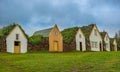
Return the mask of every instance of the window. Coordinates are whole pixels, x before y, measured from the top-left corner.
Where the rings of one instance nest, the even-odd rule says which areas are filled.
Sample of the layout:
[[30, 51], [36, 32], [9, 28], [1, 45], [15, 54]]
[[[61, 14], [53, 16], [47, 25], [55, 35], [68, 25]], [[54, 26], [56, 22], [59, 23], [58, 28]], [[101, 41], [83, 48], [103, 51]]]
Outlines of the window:
[[55, 35], [58, 35], [58, 32], [55, 32]]
[[14, 45], [17, 46], [19, 46], [19, 42], [15, 41]]
[[90, 47], [94, 48], [94, 42], [92, 42], [92, 46]]
[[97, 37], [97, 30], [95, 28], [94, 33]]
[[99, 47], [98, 46], [96, 41], [95, 44], [95, 48]]
[[106, 43], [106, 48], [108, 48], [108, 43]]
[[19, 38], [19, 34], [16, 34], [16, 40], [20, 39]]
[[81, 34], [79, 34], [79, 38], [81, 38]]
[[97, 42], [92, 41], [92, 46], [90, 47], [94, 48], [98, 48], [98, 46]]
[[108, 41], [108, 37], [106, 37], [106, 41]]

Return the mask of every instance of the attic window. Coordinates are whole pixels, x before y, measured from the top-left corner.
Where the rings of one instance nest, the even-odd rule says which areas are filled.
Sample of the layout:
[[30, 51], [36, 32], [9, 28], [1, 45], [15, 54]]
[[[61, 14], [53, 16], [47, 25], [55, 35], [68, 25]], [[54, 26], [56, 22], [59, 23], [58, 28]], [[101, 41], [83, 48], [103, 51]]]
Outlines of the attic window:
[[95, 28], [94, 33], [97, 37], [97, 30]]
[[16, 34], [16, 40], [20, 39], [19, 38], [19, 34]]
[[81, 34], [79, 34], [79, 38], [81, 38]]
[[106, 37], [106, 41], [108, 41], [108, 37]]
[[58, 35], [58, 32], [55, 32], [55, 35]]

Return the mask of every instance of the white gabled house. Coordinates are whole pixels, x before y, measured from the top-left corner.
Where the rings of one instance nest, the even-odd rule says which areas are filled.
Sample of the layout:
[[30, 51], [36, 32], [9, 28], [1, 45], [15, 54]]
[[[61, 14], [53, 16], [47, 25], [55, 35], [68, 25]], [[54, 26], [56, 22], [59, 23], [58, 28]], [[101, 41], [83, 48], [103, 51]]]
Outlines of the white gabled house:
[[110, 38], [110, 46], [112, 51], [117, 51], [117, 40], [114, 38]]
[[96, 25], [97, 24], [92, 24], [90, 25], [81, 27], [82, 30], [86, 38], [86, 49], [92, 51], [103, 51], [103, 47], [102, 38]]
[[86, 51], [86, 46], [85, 37], [81, 29], [79, 28], [75, 36], [76, 42], [76, 50], [79, 51]]
[[108, 51], [112, 50], [110, 48], [110, 40], [109, 36], [107, 32], [104, 31], [99, 33], [101, 34], [103, 41], [103, 50]]
[[4, 40], [6, 40], [4, 42], [6, 46], [6, 50], [5, 48], [6, 52], [13, 53], [26, 53], [27, 51], [27, 36], [23, 30], [20, 25], [16, 24], [6, 27], [5, 31], [6, 30], [5, 36], [4, 34], [5, 38]]

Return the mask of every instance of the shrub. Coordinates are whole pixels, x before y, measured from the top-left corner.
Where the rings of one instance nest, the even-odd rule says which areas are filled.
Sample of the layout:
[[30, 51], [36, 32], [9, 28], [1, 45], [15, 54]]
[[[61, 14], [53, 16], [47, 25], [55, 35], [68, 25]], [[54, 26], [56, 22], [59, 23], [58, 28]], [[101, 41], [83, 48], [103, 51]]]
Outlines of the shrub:
[[30, 37], [29, 38], [29, 42], [32, 44], [38, 44], [42, 41], [43, 37], [42, 35], [34, 35]]

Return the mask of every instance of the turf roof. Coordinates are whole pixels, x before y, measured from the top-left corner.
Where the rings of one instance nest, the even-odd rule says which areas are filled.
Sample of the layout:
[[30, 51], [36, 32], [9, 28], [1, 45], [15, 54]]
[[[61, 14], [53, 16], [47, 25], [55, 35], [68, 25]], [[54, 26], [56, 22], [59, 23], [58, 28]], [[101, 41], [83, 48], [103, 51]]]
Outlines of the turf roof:
[[29, 37], [27, 35], [19, 24], [12, 24], [8, 26], [6, 26], [0, 29], [0, 37], [6, 36], [5, 37], [9, 35], [12, 30], [17, 26], [20, 28], [26, 37], [27, 38]]
[[108, 32], [102, 31], [104, 32], [100, 32], [100, 33], [102, 37], [103, 40], [104, 38], [107, 33]]
[[75, 38], [75, 34], [76, 34], [78, 29], [80, 28], [78, 27], [73, 27], [71, 28], [67, 28], [62, 31], [63, 39], [64, 42], [67, 43], [73, 42], [71, 41]]
[[84, 34], [86, 38], [89, 38], [90, 32], [91, 34], [93, 27], [97, 24], [91, 24], [87, 26], [80, 27]]
[[115, 38], [110, 38], [110, 43], [114, 43], [113, 42]]
[[62, 31], [63, 39], [64, 42], [69, 43], [74, 39], [77, 32], [79, 28], [81, 29], [87, 40], [88, 40], [89, 36], [92, 31], [93, 27], [97, 24], [89, 24], [91, 25], [80, 27], [74, 27], [65, 29]]

